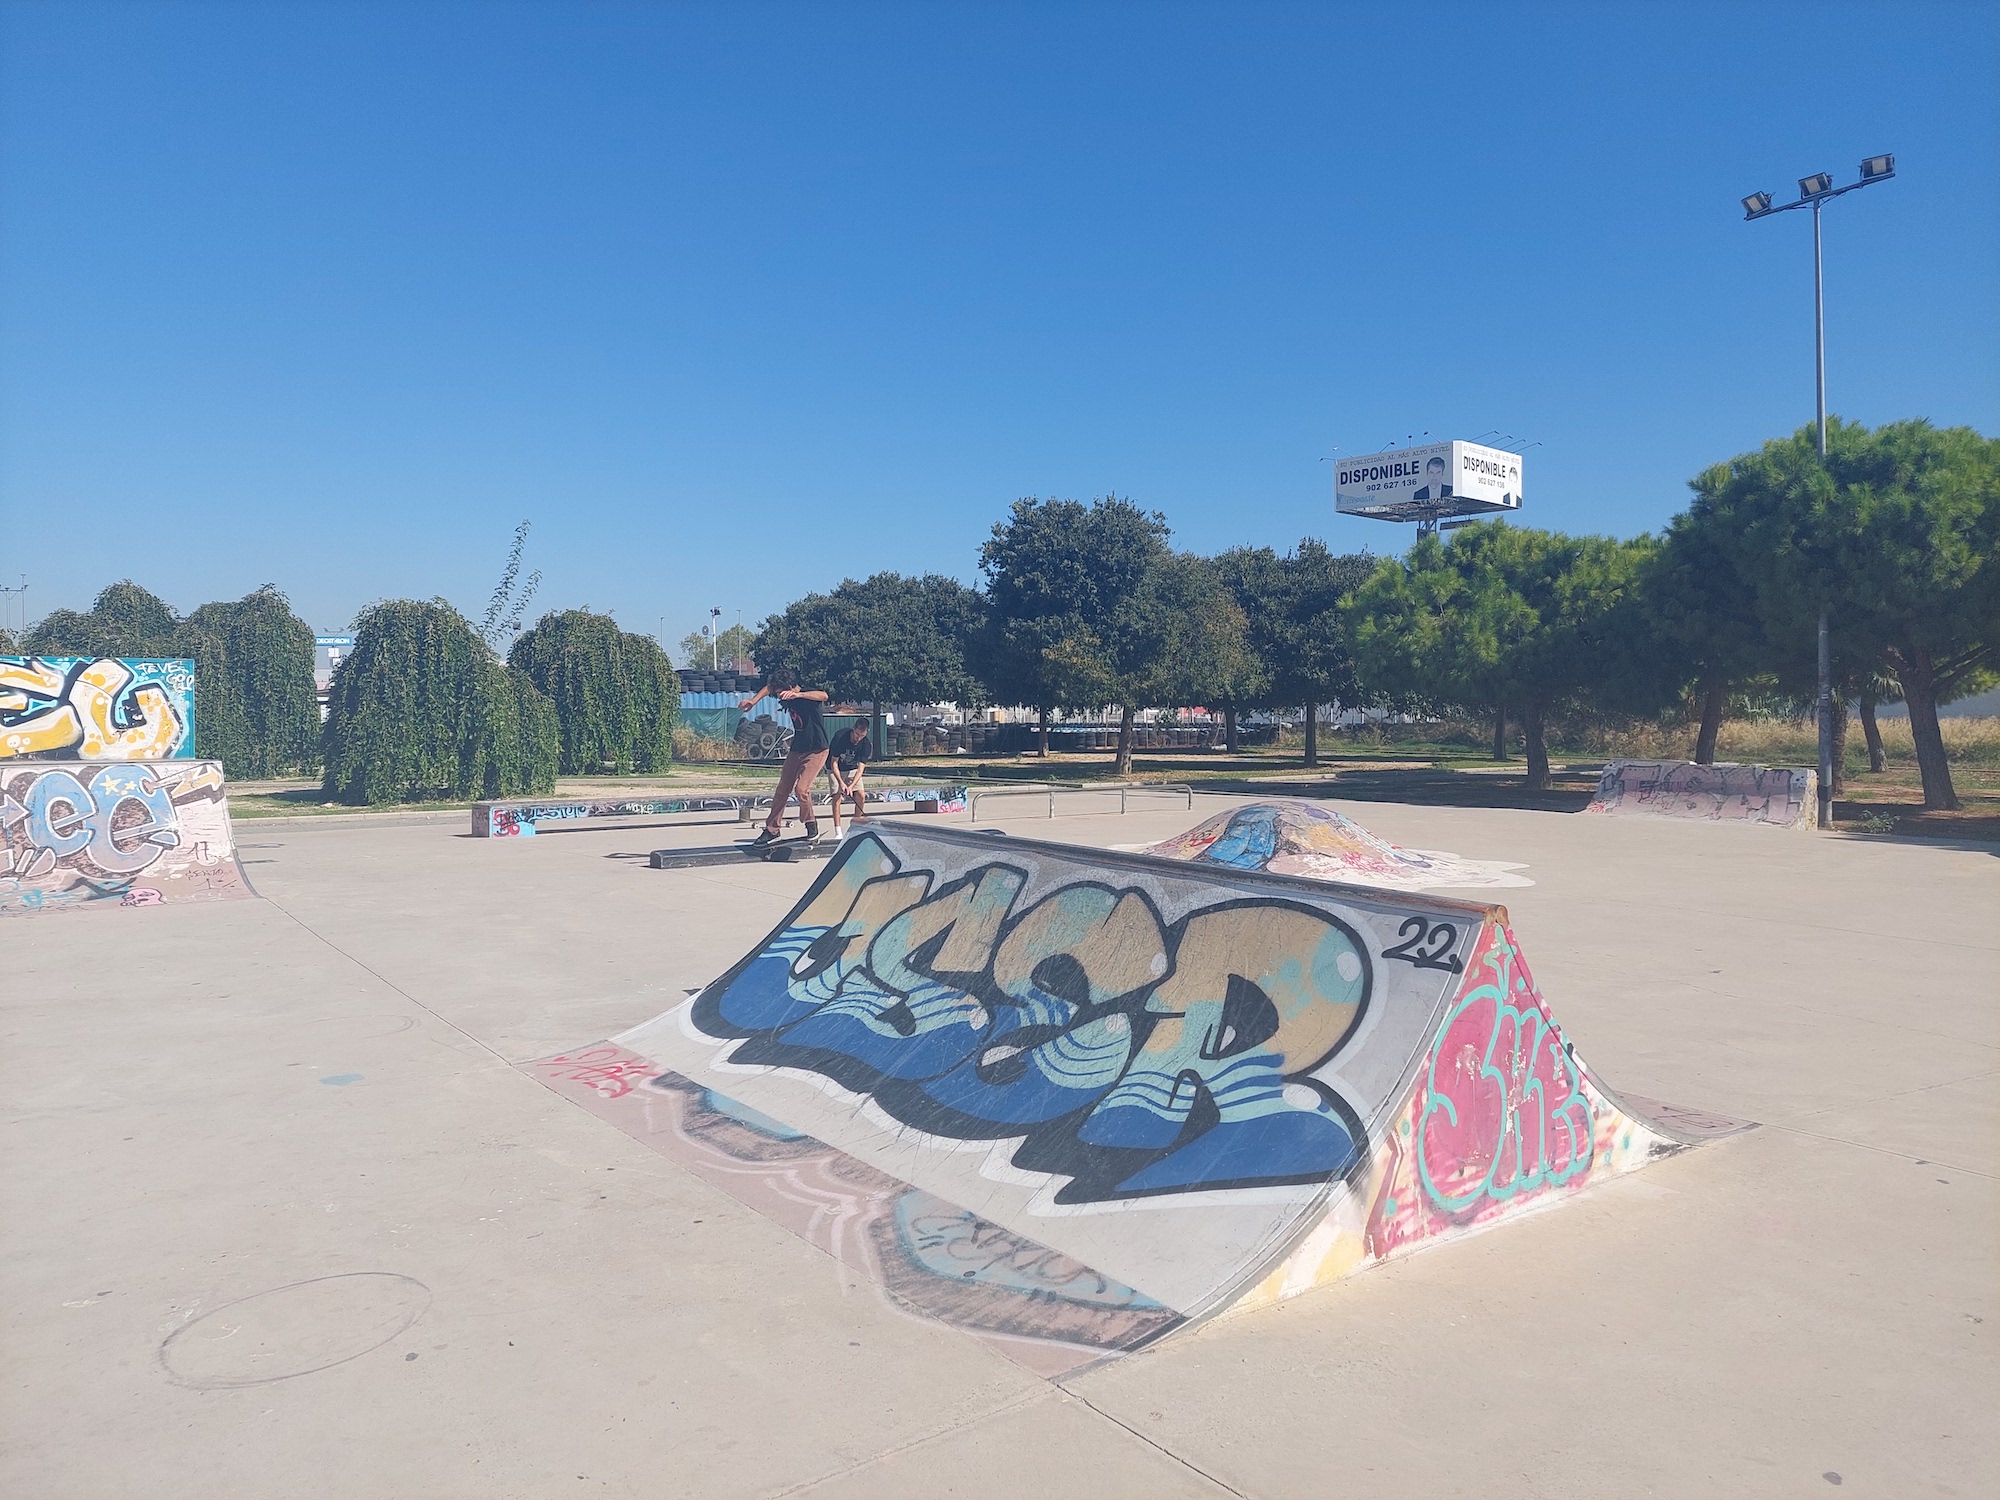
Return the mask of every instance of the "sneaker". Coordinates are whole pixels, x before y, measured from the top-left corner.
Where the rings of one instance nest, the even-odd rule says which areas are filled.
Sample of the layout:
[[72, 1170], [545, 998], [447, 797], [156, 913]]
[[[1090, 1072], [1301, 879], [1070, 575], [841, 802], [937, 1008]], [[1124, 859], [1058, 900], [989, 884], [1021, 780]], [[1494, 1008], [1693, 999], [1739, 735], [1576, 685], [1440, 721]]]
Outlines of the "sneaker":
[[809, 821], [804, 826], [805, 836], [808, 841], [816, 841], [820, 838], [821, 830], [818, 821]]
[[755, 848], [766, 846], [774, 842], [779, 838], [779, 834], [767, 828], [759, 832], [750, 842], [750, 847]]

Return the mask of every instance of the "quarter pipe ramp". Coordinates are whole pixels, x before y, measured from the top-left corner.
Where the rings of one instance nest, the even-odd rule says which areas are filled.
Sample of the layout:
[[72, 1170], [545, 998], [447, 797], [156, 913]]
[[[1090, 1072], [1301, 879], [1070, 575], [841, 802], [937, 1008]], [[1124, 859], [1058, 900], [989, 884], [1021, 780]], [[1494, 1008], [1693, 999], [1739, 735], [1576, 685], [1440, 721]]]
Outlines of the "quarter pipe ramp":
[[221, 763], [194, 760], [0, 761], [0, 916], [105, 905], [130, 907], [243, 898], [255, 895], [242, 875], [234, 845]]
[[1234, 868], [920, 826], [851, 835], [787, 920], [689, 1003], [622, 1036], [530, 1065], [544, 1081], [876, 1281], [899, 1308], [967, 1330], [1050, 1378], [1140, 1347], [1208, 1315], [1289, 1296], [1368, 1264], [1529, 1211], [1741, 1123], [1620, 1103], [1588, 1070], [1548, 1013], [1503, 908]]

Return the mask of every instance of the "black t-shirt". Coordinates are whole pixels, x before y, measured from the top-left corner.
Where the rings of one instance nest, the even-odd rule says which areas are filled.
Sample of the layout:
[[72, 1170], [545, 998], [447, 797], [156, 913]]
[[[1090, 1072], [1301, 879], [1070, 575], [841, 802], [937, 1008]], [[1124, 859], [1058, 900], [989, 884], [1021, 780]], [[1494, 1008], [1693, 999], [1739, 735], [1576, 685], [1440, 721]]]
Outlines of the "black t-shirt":
[[866, 730], [857, 735], [851, 727], [835, 736], [832, 745], [832, 757], [844, 773], [852, 772], [867, 761], [870, 755], [870, 735]]
[[822, 701], [803, 697], [795, 697], [781, 702], [781, 706], [789, 713], [793, 724], [793, 737], [789, 753], [807, 755], [826, 750], [829, 743], [824, 723], [824, 705]]

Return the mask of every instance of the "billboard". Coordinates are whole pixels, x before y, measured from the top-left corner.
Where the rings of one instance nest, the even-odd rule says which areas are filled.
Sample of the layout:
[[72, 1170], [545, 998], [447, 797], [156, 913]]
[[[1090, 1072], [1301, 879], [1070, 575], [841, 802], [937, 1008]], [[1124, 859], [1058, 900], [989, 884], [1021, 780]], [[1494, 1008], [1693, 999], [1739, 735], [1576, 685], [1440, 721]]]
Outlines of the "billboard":
[[1336, 512], [1402, 522], [1506, 512], [1520, 508], [1522, 493], [1522, 455], [1458, 440], [1339, 460], [1336, 466]]

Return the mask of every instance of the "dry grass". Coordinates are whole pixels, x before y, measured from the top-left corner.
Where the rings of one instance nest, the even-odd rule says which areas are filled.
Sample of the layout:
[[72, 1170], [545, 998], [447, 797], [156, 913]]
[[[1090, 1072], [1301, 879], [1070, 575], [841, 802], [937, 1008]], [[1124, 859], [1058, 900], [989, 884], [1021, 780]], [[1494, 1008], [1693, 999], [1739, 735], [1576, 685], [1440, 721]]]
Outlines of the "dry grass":
[[[1552, 748], [1574, 755], [1620, 756], [1638, 759], [1691, 759], [1697, 726], [1643, 722], [1623, 725], [1567, 725], [1551, 729]], [[1811, 720], [1726, 720], [1719, 729], [1716, 759], [1759, 764], [1811, 766], [1817, 762], [1817, 733]], [[1948, 760], [1957, 767], [2000, 767], [2000, 717], [1967, 717], [1939, 721]], [[1883, 719], [1879, 721], [1888, 768], [1916, 765], [1908, 719]], [[1850, 718], [1845, 760], [1850, 772], [1867, 770], [1867, 748], [1858, 714]]]
[[713, 739], [699, 735], [688, 729], [676, 726], [673, 731], [673, 748], [676, 762], [712, 763], [740, 758], [741, 752], [733, 742]]
[[[1813, 764], [1817, 756], [1816, 728], [1810, 721], [1733, 721], [1724, 723], [1718, 737], [1717, 758], [1762, 763]], [[1955, 765], [2000, 766], [2000, 717], [1941, 719], [1940, 728], [1948, 760]], [[1907, 718], [1878, 720], [1888, 764], [1916, 763], [1910, 724]], [[1866, 769], [1868, 752], [1857, 715], [1850, 722], [1845, 758], [1850, 769]]]

